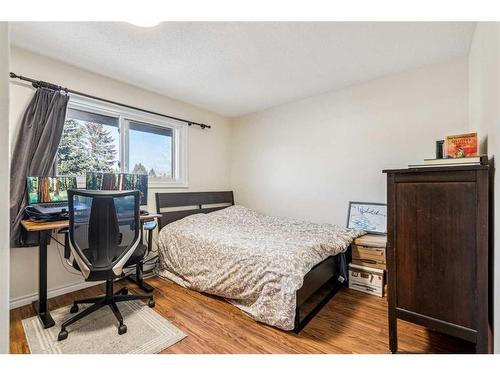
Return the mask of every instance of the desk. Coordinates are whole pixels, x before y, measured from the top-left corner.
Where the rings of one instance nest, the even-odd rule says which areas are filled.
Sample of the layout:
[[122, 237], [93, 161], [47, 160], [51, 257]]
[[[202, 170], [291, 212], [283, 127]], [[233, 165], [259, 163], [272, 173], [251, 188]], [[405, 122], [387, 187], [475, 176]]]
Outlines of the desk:
[[[38, 301], [33, 302], [33, 306], [42, 323], [44, 328], [49, 328], [55, 325], [55, 323], [51, 316], [47, 306], [47, 241], [49, 236], [52, 231], [67, 228], [69, 225], [69, 221], [65, 220], [48, 222], [34, 222], [30, 220], [22, 220], [21, 224], [28, 232], [38, 232], [39, 236], [39, 284]], [[140, 215], [141, 222], [151, 221], [162, 217], [158, 214]]]

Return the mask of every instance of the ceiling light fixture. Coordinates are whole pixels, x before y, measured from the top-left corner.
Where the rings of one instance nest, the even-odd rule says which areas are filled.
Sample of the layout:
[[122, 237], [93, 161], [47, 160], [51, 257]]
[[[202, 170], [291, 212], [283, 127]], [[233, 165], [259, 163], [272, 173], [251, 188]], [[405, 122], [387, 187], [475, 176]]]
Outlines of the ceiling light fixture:
[[135, 26], [148, 28], [153, 27], [154, 27], [160, 24], [160, 21], [150, 20], [138, 20], [134, 21], [129, 21], [129, 23]]

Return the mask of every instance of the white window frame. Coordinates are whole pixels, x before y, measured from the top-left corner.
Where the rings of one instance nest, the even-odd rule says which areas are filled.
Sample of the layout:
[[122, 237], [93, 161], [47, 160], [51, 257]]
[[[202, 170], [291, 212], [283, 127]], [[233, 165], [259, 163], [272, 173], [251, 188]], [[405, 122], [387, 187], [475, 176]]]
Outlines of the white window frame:
[[[134, 121], [172, 129], [173, 165], [173, 178], [148, 177], [148, 187], [156, 189], [167, 188], [188, 188], [188, 164], [187, 160], [188, 154], [188, 127], [185, 123], [145, 112], [140, 111], [72, 94], [68, 103], [68, 108], [91, 112], [118, 118], [119, 124], [120, 148], [119, 153], [120, 171], [128, 174], [129, 162], [129, 157], [128, 121]], [[85, 185], [85, 177], [83, 176], [77, 179], [79, 187]]]

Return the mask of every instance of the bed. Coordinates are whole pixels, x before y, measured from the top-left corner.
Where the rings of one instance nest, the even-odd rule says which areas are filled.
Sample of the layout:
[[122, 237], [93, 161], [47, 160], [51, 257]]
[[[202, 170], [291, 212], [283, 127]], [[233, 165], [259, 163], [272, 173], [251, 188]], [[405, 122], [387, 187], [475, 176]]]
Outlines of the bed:
[[243, 206], [235, 205], [232, 191], [220, 192], [156, 193], [157, 212], [162, 215], [160, 222], [158, 275], [187, 288], [223, 297], [257, 321], [285, 330], [291, 330], [298, 333], [331, 298], [347, 279], [346, 267], [350, 259], [350, 243], [364, 232], [327, 224], [318, 224], [286, 218], [280, 218], [261, 214]]

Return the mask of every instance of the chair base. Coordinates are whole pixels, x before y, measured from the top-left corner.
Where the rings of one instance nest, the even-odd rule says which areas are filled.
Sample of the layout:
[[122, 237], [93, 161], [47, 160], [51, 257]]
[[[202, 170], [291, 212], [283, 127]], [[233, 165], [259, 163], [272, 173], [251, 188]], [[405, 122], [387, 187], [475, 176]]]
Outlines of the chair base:
[[65, 329], [70, 325], [78, 321], [105, 306], [109, 306], [114, 314], [119, 323], [118, 332], [121, 335], [127, 333], [127, 328], [123, 321], [123, 318], [117, 306], [117, 302], [148, 299], [148, 305], [151, 309], [156, 305], [152, 294], [142, 295], [128, 295], [128, 289], [124, 287], [113, 293], [113, 280], [106, 280], [106, 295], [102, 296], [74, 301], [73, 305], [70, 310], [71, 313], [77, 313], [79, 309], [78, 305], [92, 303], [92, 305], [66, 321], [61, 326], [61, 330], [58, 336], [58, 341], [65, 340], [68, 336], [68, 331]]

